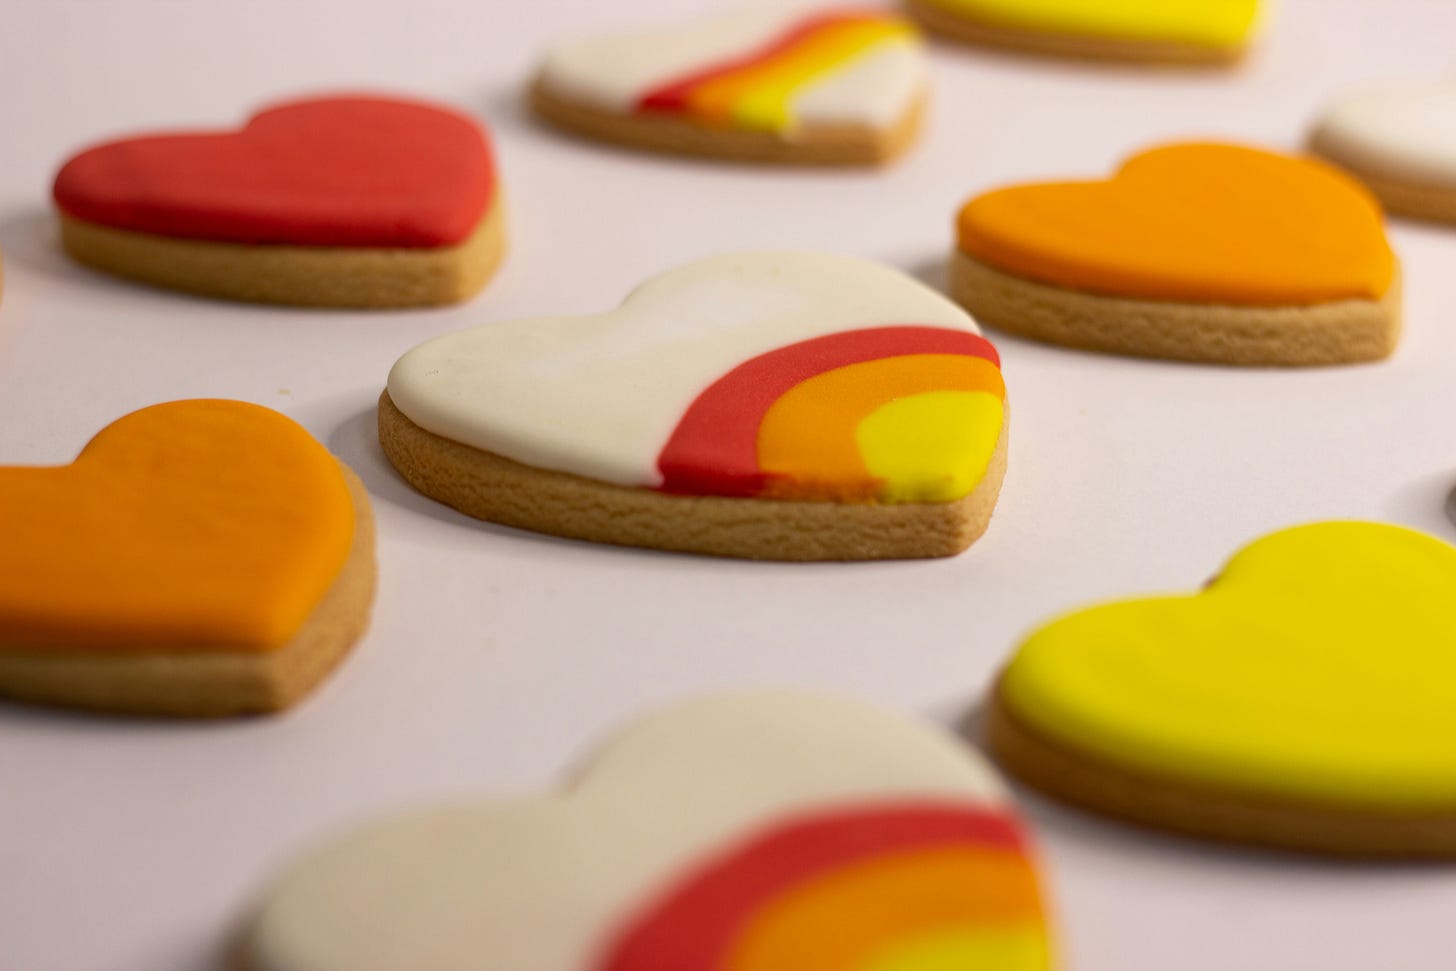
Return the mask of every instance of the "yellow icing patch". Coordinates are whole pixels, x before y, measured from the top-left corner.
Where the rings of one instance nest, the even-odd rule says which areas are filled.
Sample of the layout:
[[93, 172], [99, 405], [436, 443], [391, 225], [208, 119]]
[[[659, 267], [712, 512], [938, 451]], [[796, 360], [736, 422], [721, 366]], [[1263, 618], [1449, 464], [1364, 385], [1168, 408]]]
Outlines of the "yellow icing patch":
[[956, 354], [914, 354], [871, 360], [828, 370], [796, 385], [769, 408], [759, 428], [757, 446], [759, 465], [782, 480], [773, 487], [775, 497], [899, 501], [953, 501], [971, 492], [984, 473], [1000, 430], [1000, 403], [1006, 390], [997, 366], [982, 358]]
[[867, 961], [860, 971], [1043, 971], [1052, 965], [1045, 935], [1035, 925], [1017, 929], [1007, 929], [983, 927], [957, 929], [924, 935], [886, 950]]
[[1258, 0], [1066, 0], [928, 0], [937, 6], [958, 14], [1009, 27], [1128, 40], [1165, 40], [1219, 47], [1240, 45], [1250, 34], [1257, 18]]
[[775, 131], [789, 129], [796, 123], [792, 108], [793, 99], [808, 85], [879, 49], [884, 43], [910, 43], [915, 37], [914, 28], [902, 21], [887, 18], [854, 20], [826, 25], [779, 53], [744, 68], [702, 83], [687, 98], [692, 113], [702, 118], [727, 122], [742, 127]]
[[967, 496], [982, 479], [998, 441], [1003, 418], [1003, 404], [997, 395], [979, 391], [933, 391], [900, 398], [879, 407], [859, 424], [855, 437], [869, 473], [882, 481], [882, 499], [895, 502], [947, 502]]
[[1123, 602], [1074, 613], [1038, 631], [1023, 645], [1003, 675], [1001, 697], [1015, 716], [1052, 740], [1117, 764], [1163, 777], [1229, 787], [1255, 795], [1400, 812], [1456, 807], [1456, 548], [1413, 530], [1373, 523], [1327, 522], [1289, 529], [1261, 539], [1237, 554], [1214, 583], [1198, 595]]

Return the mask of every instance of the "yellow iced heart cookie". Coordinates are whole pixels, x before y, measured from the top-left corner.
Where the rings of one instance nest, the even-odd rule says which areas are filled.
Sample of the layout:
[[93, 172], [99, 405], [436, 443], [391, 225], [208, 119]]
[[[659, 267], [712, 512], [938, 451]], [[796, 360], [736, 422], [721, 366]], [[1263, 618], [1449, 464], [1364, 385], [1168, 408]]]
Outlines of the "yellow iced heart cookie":
[[1187, 62], [1227, 61], [1238, 58], [1256, 25], [1259, 0], [1103, 0], [1094, 4], [1079, 0], [909, 0], [910, 7], [934, 30], [967, 41], [1050, 53], [1123, 60]]
[[1248, 545], [1201, 594], [1126, 601], [1071, 614], [1037, 631], [1023, 644], [999, 681], [991, 719], [992, 746], [1013, 771], [1056, 796], [1139, 821], [1214, 836], [1330, 852], [1456, 856], [1456, 610], [1456, 548], [1413, 530], [1373, 523], [1328, 522], [1287, 529]]

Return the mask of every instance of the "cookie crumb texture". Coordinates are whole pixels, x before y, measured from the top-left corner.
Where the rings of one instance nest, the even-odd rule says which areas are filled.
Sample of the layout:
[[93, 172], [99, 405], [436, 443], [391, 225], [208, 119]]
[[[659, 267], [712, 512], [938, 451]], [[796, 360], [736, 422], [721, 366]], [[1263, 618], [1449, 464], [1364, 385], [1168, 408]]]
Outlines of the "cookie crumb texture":
[[731, 967], [740, 971], [805, 971], [809, 968], [949, 968], [991, 971], [1048, 971], [1053, 950], [1039, 862], [1031, 834], [996, 774], [977, 753], [939, 729], [862, 703], [789, 690], [724, 694], [676, 705], [619, 730], [562, 792], [412, 812], [338, 837], [295, 861], [268, 889], [247, 932], [243, 966], [251, 971], [457, 971], [467, 968], [656, 971]]
[[941, 36], [966, 43], [1014, 51], [1104, 61], [1196, 66], [1222, 66], [1242, 59], [1258, 23], [1259, 0], [1105, 0], [1093, 4], [1080, 0], [905, 0], [907, 9], [923, 26]]
[[1114, 603], [1067, 615], [1034, 633], [1015, 654], [994, 691], [988, 727], [990, 749], [1008, 770], [1028, 783], [1073, 804], [1150, 826], [1219, 839], [1333, 855], [1456, 859], [1456, 623], [1448, 609], [1450, 588], [1456, 581], [1456, 548], [1419, 532], [1378, 523], [1332, 522], [1297, 527], [1267, 536], [1240, 551], [1202, 593]]
[[902, 155], [918, 134], [929, 82], [923, 46], [913, 26], [903, 19], [862, 8], [825, 7], [800, 0], [758, 1], [690, 22], [562, 42], [548, 52], [529, 91], [529, 102], [539, 117], [557, 127], [601, 141], [662, 152], [741, 161], [814, 165], [878, 165]]
[[375, 581], [373, 520], [367, 495], [356, 477], [293, 422], [267, 409], [240, 402], [202, 400], [153, 406], [116, 421], [96, 436], [72, 466], [0, 469], [7, 542], [0, 552], [0, 695], [25, 701], [122, 713], [209, 717], [279, 710], [296, 702], [332, 670], [366, 628]]
[[393, 367], [379, 408], [381, 441], [398, 470], [421, 491], [479, 518], [602, 542], [767, 559], [853, 559], [947, 555], [961, 550], [985, 530], [1006, 464], [1006, 390], [997, 353], [962, 309], [922, 284], [890, 268], [838, 255], [770, 251], [714, 256], [660, 274], [640, 286], [616, 310], [589, 316], [506, 321], [444, 335], [410, 350]]
[[1383, 359], [1394, 350], [1401, 327], [1401, 288], [1398, 264], [1386, 239], [1379, 204], [1358, 182], [1324, 162], [1232, 145], [1192, 142], [1156, 148], [1134, 156], [1108, 181], [1033, 184], [999, 189], [974, 198], [961, 209], [951, 273], [954, 297], [987, 325], [1064, 346], [1149, 357], [1243, 365], [1326, 365]]
[[160, 287], [228, 299], [297, 305], [378, 308], [436, 305], [463, 301], [484, 286], [504, 254], [504, 215], [489, 141], [474, 120], [447, 108], [395, 99], [346, 97], [291, 102], [264, 110], [235, 132], [143, 135], [101, 145], [72, 157], [57, 176], [54, 191], [65, 248], [79, 263]]

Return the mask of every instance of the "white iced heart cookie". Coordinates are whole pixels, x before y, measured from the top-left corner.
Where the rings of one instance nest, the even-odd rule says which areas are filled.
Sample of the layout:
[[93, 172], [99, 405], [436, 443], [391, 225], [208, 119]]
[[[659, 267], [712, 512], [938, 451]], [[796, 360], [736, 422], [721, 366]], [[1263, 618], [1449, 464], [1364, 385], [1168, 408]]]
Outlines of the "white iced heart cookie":
[[655, 150], [746, 160], [824, 164], [874, 164], [898, 155], [914, 137], [929, 77], [922, 42], [909, 22], [879, 10], [826, 0], [753, 0], [696, 20], [585, 37], [560, 43], [545, 55], [530, 97], [542, 118], [579, 134]]
[[963, 971], [1042, 971], [1049, 961], [1041, 891], [1025, 830], [992, 770], [974, 753], [939, 730], [861, 703], [790, 692], [753, 692], [688, 703], [646, 718], [615, 738], [565, 794], [423, 812], [355, 831], [293, 864], [265, 897], [246, 944], [249, 971], [460, 971], [467, 968], [554, 971], [904, 971], [949, 967]]
[[1004, 389], [996, 353], [964, 311], [918, 282], [886, 267], [847, 257], [795, 252], [758, 252], [709, 258], [662, 274], [638, 288], [618, 310], [591, 317], [524, 320], [493, 324], [435, 338], [407, 353], [392, 369], [380, 409], [381, 442], [395, 467], [420, 491], [479, 518], [555, 534], [629, 545], [774, 559], [855, 559], [952, 554], [964, 548], [986, 527], [1005, 466]]
[[1353, 173], [1369, 186], [1391, 212], [1417, 217], [1456, 223], [1456, 80], [1430, 83], [1411, 83], [1364, 90], [1342, 97], [1324, 112], [1310, 138], [1313, 150]]

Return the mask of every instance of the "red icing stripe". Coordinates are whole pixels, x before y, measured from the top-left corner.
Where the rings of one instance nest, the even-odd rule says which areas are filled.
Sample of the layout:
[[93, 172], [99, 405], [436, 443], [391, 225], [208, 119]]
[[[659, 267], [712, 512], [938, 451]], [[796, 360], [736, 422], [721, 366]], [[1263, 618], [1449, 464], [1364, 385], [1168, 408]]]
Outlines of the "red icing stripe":
[[661, 491], [684, 494], [746, 497], [760, 494], [768, 479], [758, 465], [757, 446], [759, 427], [767, 411], [784, 393], [805, 380], [835, 368], [883, 358], [915, 354], [960, 354], [984, 358], [999, 367], [999, 357], [990, 343], [978, 335], [952, 329], [922, 326], [891, 326], [843, 332], [800, 342], [763, 354], [729, 371], [695, 399], [658, 457], [658, 467], [663, 479]]
[[771, 898], [827, 871], [890, 854], [945, 847], [993, 848], [1016, 853], [1026, 852], [1026, 840], [1019, 822], [1006, 813], [945, 804], [912, 804], [811, 816], [781, 825], [717, 857], [670, 889], [659, 901], [637, 917], [606, 951], [598, 971], [717, 971], [739, 931]]
[[459, 112], [422, 103], [371, 97], [339, 97], [288, 103], [260, 112], [240, 130], [223, 133], [160, 134], [111, 142], [80, 153], [62, 168], [53, 187], [56, 204], [71, 217], [120, 229], [190, 239], [257, 244], [417, 247], [446, 246], [464, 241], [484, 216], [495, 192], [495, 171], [490, 145], [479, 124]]
[[781, 55], [822, 29], [840, 24], [883, 19], [883, 13], [868, 11], [837, 11], [813, 16], [797, 23], [764, 46], [748, 54], [720, 62], [670, 81], [647, 93], [639, 100], [638, 111], [680, 112], [686, 109], [688, 96], [700, 85], [734, 73], [756, 67]]

